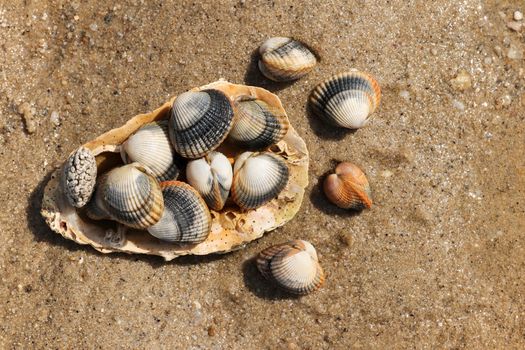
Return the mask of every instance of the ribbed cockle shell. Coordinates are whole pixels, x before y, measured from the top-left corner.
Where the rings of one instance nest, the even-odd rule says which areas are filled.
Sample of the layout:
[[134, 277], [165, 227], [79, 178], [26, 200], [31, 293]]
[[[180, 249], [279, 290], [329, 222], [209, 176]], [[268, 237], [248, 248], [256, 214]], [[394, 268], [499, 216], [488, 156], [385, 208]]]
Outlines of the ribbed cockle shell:
[[209, 236], [211, 225], [211, 215], [204, 201], [196, 190], [187, 184], [179, 181], [169, 181], [161, 183], [162, 192], [164, 199], [165, 209], [160, 221], [148, 228], [148, 232], [152, 235], [162, 240], [174, 243], [189, 244], [196, 244], [205, 240]]
[[169, 124], [169, 134], [172, 144], [177, 152], [184, 157], [193, 159], [202, 157], [218, 147], [227, 136], [233, 124], [233, 109], [227, 96], [220, 91], [211, 89], [210, 90], [194, 91], [188, 91], [178, 96], [173, 102]]
[[341, 208], [358, 210], [371, 207], [372, 203], [371, 192], [368, 180], [362, 170], [354, 164], [347, 162], [342, 162], [335, 168], [335, 173], [328, 176], [326, 178], [323, 185], [325, 194], [331, 202]]
[[242, 96], [233, 103], [237, 114], [236, 119], [228, 137], [236, 144], [243, 148], [250, 150], [259, 150], [264, 149], [280, 141], [285, 135], [289, 127], [289, 123], [287, 117], [278, 109], [269, 105], [265, 102], [249, 96]]
[[206, 202], [209, 208], [217, 211], [223, 208], [229, 194], [233, 177], [233, 173], [232, 166], [226, 156], [219, 152], [212, 151], [206, 157], [199, 159], [190, 161], [187, 166], [186, 171], [186, 177], [190, 185], [197, 190]]
[[88, 202], [92, 195], [96, 182], [97, 170], [97, 166], [95, 158], [91, 151], [85, 147], [81, 147], [69, 156], [64, 165], [61, 177], [62, 188], [69, 203], [73, 206], [79, 208], [84, 206]]
[[[133, 163], [115, 168], [101, 176], [97, 184], [95, 195], [92, 200], [98, 214], [105, 213], [112, 219], [120, 223], [133, 228], [144, 229], [156, 223], [160, 219], [164, 209], [164, 203], [159, 183], [143, 166], [138, 163]], [[89, 215], [94, 219], [100, 219], [95, 215]], [[88, 215], [93, 211], [88, 211]]]
[[123, 161], [127, 163], [136, 162], [146, 166], [159, 181], [174, 180], [179, 176], [179, 169], [175, 161], [175, 152], [170, 142], [168, 134], [168, 121], [163, 120], [150, 123], [143, 126], [126, 140], [122, 145], [121, 154]]
[[257, 267], [264, 277], [274, 282], [279, 286], [289, 292], [295, 294], [307, 294], [319, 288], [324, 282], [325, 277], [323, 270], [319, 264], [317, 254], [315, 249], [309, 242], [302, 240], [296, 240], [270, 247], [260, 252], [256, 260]]
[[231, 192], [232, 198], [237, 205], [243, 209], [254, 209], [275, 198], [285, 187], [288, 181], [289, 175], [289, 170], [285, 162], [278, 156], [268, 152], [244, 152], [235, 159], [234, 170], [234, 175]]
[[381, 90], [376, 80], [371, 76], [365, 73], [357, 71], [350, 71], [350, 72], [339, 74], [334, 76], [317, 86], [312, 93], [310, 99], [313, 109], [321, 116], [333, 124], [347, 128], [354, 129], [360, 128], [366, 125], [371, 114], [375, 111], [379, 104], [381, 97]]
[[298, 41], [284, 37], [273, 37], [264, 42], [259, 48], [260, 58], [258, 65], [262, 73], [268, 78], [275, 81], [290, 81], [298, 79], [304, 76], [311, 71], [317, 62], [315, 55], [303, 44]]

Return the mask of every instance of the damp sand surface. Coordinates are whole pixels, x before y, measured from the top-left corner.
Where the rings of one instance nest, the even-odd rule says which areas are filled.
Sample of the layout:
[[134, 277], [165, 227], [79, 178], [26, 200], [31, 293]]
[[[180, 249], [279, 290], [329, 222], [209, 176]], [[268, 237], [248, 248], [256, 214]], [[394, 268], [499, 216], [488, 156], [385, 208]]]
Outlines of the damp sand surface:
[[[525, 348], [525, 67], [525, 27], [512, 21], [515, 10], [525, 11], [523, 1], [401, 1], [200, 1], [77, 1], [6, 0], [0, 4], [0, 218], [0, 348], [207, 349], [374, 349], [386, 348], [505, 349]], [[297, 218], [239, 251], [220, 256], [185, 257], [166, 264], [161, 258], [116, 254], [107, 256], [64, 239], [48, 229], [39, 214], [42, 189], [50, 174], [79, 145], [141, 113], [153, 110], [177, 93], [220, 79], [261, 86], [279, 95], [294, 127], [307, 143], [311, 156], [310, 183]], [[318, 82], [350, 68], [359, 68], [376, 76], [384, 91], [381, 105], [368, 126], [354, 133], [329, 127], [307, 112], [307, 96]], [[249, 259], [270, 245], [300, 238], [314, 243], [328, 278], [322, 290], [301, 298], [292, 297], [266, 284]], [[254, 51], [266, 38], [277, 35], [297, 37], [316, 49], [322, 61], [310, 75], [292, 84], [273, 83], [262, 77], [255, 66]], [[375, 203], [372, 209], [355, 214], [332, 207], [320, 192], [319, 181], [339, 160], [349, 160], [361, 166], [371, 182]]]

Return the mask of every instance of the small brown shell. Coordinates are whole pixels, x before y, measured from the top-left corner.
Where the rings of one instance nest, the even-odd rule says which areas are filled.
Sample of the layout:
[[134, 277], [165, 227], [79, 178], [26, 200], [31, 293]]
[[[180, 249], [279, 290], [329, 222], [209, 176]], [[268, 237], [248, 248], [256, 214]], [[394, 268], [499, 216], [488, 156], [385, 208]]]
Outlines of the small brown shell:
[[309, 242], [302, 240], [296, 240], [270, 247], [260, 252], [256, 260], [257, 267], [264, 277], [274, 282], [280, 287], [291, 293], [300, 295], [307, 294], [317, 289], [323, 284], [325, 279], [324, 272], [319, 264], [317, 254], [315, 249]]
[[353, 164], [348, 162], [342, 162], [335, 168], [335, 173], [326, 177], [323, 186], [325, 194], [331, 202], [341, 208], [348, 209], [354, 209], [358, 210], [371, 207], [372, 202], [370, 186], [365, 174], [360, 168]]

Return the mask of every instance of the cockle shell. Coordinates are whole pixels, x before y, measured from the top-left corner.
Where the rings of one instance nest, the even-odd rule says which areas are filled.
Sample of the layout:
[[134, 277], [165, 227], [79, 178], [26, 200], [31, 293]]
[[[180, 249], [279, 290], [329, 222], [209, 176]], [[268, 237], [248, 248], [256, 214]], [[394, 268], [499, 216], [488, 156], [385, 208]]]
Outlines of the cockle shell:
[[150, 227], [159, 221], [164, 209], [164, 203], [162, 193], [158, 182], [143, 166], [138, 163], [132, 163], [119, 167], [115, 168], [104, 174], [98, 180], [94, 201], [101, 212], [106, 212], [110, 218], [122, 224], [132, 228], [143, 229]]
[[260, 252], [256, 260], [257, 268], [265, 278], [275, 282], [280, 287], [291, 293], [300, 295], [307, 294], [317, 289], [323, 284], [325, 279], [324, 272], [319, 263], [316, 251], [312, 244], [303, 240], [295, 240], [286, 243], [270, 247]]
[[371, 191], [367, 178], [363, 171], [356, 165], [348, 162], [341, 162], [335, 169], [335, 173], [326, 177], [323, 186], [325, 194], [329, 200], [340, 208], [349, 209], [354, 209], [358, 210], [366, 208], [371, 208], [372, 204]]
[[355, 71], [339, 74], [334, 76], [317, 86], [313, 91], [310, 97], [310, 101], [314, 110], [322, 117], [323, 117], [333, 124], [347, 128], [354, 129], [360, 128], [366, 125], [370, 116], [376, 109], [380, 103], [381, 95], [381, 90], [376, 80], [371, 76], [366, 73]]
[[272, 80], [280, 82], [296, 80], [304, 76], [311, 71], [318, 61], [315, 56], [304, 44], [290, 38], [282, 37], [273, 37], [264, 42], [259, 49], [260, 59], [258, 63], [259, 68], [266, 77]]
[[149, 123], [143, 126], [123, 143], [121, 149], [121, 154], [122, 158], [125, 163], [138, 162], [146, 166], [159, 181], [175, 180], [179, 174], [179, 169], [175, 161], [175, 152], [170, 142], [168, 134], [168, 121], [159, 121], [157, 122]]
[[210, 89], [199, 91], [189, 91], [184, 93], [177, 97], [173, 103], [171, 115], [169, 122], [169, 133], [171, 141], [176, 151], [184, 157], [193, 159], [202, 157], [219, 146], [225, 138], [233, 125], [233, 109], [230, 101], [226, 95], [219, 90]]
[[[220, 211], [211, 211], [212, 217], [211, 231], [206, 240], [196, 245], [184, 246], [162, 241], [142, 230], [117, 230], [115, 222], [91, 220], [69, 203], [60, 185], [60, 169], [51, 175], [49, 181], [45, 187], [41, 208], [41, 213], [52, 230], [80, 244], [89, 244], [102, 253], [121, 252], [133, 254], [146, 254], [162, 256], [165, 260], [171, 260], [179, 256], [188, 254], [201, 255], [213, 253], [223, 253], [242, 248], [249, 242], [261, 237], [264, 233], [283, 225], [294, 217], [300, 207], [308, 181], [308, 166], [309, 158], [306, 145], [291, 125], [283, 139], [269, 149], [272, 153], [282, 156], [290, 172], [288, 184], [277, 198], [254, 210], [241, 211], [237, 206], [227, 206]], [[119, 128], [114, 129], [86, 143], [84, 147], [90, 150], [96, 158], [98, 173], [102, 174], [115, 167], [123, 164], [118, 153], [122, 144], [143, 125], [155, 121], [168, 119], [174, 97], [159, 108], [150, 113], [138, 115]], [[284, 110], [278, 97], [264, 89], [256, 87], [232, 84], [224, 81], [220, 81], [198, 88], [191, 89], [195, 91], [213, 89], [221, 91], [232, 101], [246, 95], [261, 100], [285, 114]], [[231, 159], [241, 152], [229, 144], [223, 144], [217, 149]]]
[[242, 96], [234, 102], [234, 105], [237, 116], [228, 138], [241, 147], [250, 150], [259, 150], [264, 149], [280, 141], [288, 131], [289, 123], [285, 115], [276, 108], [274, 108], [263, 101], [247, 96]]
[[233, 173], [232, 166], [226, 156], [219, 152], [213, 151], [203, 158], [191, 161], [187, 164], [186, 175], [188, 182], [203, 198], [210, 208], [217, 211], [223, 208], [230, 191], [233, 177]]
[[197, 191], [189, 185], [185, 183], [176, 181], [161, 182], [162, 191], [165, 207], [162, 217], [158, 222], [147, 229], [150, 234], [162, 240], [173, 243], [186, 244], [196, 244], [205, 240], [210, 233], [211, 223], [211, 216], [206, 204]]
[[90, 199], [96, 183], [97, 167], [95, 157], [91, 151], [84, 147], [80, 147], [68, 157], [64, 165], [61, 178], [64, 194], [71, 205], [78, 208], [83, 207]]
[[231, 192], [233, 201], [243, 209], [251, 209], [256, 208], [276, 197], [285, 187], [289, 178], [289, 171], [287, 166], [282, 158], [268, 152], [257, 153], [251, 152], [244, 152], [235, 159], [234, 170], [234, 175]]

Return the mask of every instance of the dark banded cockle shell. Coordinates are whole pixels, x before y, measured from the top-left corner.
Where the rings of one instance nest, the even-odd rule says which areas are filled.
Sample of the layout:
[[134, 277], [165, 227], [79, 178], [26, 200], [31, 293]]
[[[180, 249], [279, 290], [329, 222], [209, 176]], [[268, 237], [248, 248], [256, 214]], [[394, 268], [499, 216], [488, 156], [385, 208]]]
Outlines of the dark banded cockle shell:
[[289, 127], [289, 123], [286, 115], [276, 108], [269, 105], [264, 101], [248, 96], [241, 96], [235, 100], [234, 105], [236, 113], [236, 119], [228, 137], [231, 141], [243, 148], [250, 150], [259, 150], [264, 149], [280, 141], [286, 134]]
[[221, 91], [210, 89], [199, 91], [188, 91], [178, 96], [173, 102], [169, 122], [169, 134], [171, 142], [176, 152], [184, 157], [193, 159], [202, 157], [218, 147], [227, 136], [233, 124], [234, 113], [229, 99]]
[[282, 158], [274, 154], [267, 152], [244, 152], [236, 158], [234, 165], [234, 174], [231, 192], [233, 201], [242, 209], [252, 209], [257, 208], [276, 197], [285, 187], [288, 181], [289, 175], [289, 170]]
[[341, 162], [335, 169], [335, 173], [326, 177], [323, 184], [324, 192], [329, 200], [340, 208], [360, 210], [366, 208], [371, 208], [372, 204], [371, 191], [367, 178], [363, 171], [356, 165], [348, 162]]
[[334, 125], [352, 129], [360, 128], [366, 125], [370, 116], [376, 109], [380, 103], [381, 95], [381, 91], [377, 81], [367, 73], [356, 71], [345, 72], [334, 76], [317, 86], [313, 91], [310, 97], [311, 104], [316, 113]]
[[317, 289], [323, 284], [325, 279], [324, 272], [319, 263], [316, 251], [312, 244], [303, 240], [295, 240], [289, 242], [270, 247], [260, 252], [256, 259], [257, 268], [265, 278], [276, 283], [278, 286], [291, 293], [302, 295], [307, 294]]
[[211, 209], [218, 211], [223, 208], [229, 194], [233, 177], [233, 173], [232, 166], [226, 156], [218, 152], [212, 151], [203, 158], [191, 161], [187, 164], [186, 173], [186, 177], [190, 185], [197, 190]]
[[169, 139], [168, 130], [168, 120], [163, 120], [150, 123], [144, 125], [132, 135], [122, 144], [121, 151], [122, 160], [126, 163], [139, 162], [147, 167], [157, 179], [158, 181], [175, 180], [179, 174], [179, 169], [175, 161], [175, 152]]
[[188, 184], [178, 181], [161, 182], [162, 193], [164, 198], [165, 208], [164, 212], [161, 218], [155, 225], [151, 226], [147, 229], [150, 234], [164, 241], [183, 244], [196, 244], [202, 242], [208, 237], [211, 227], [211, 215], [204, 201], [197, 191]]
[[92, 219], [100, 219], [104, 217], [104, 212], [110, 218], [126, 226], [139, 229], [144, 229], [156, 223], [160, 219], [164, 209], [164, 203], [159, 183], [148, 170], [137, 162], [111, 169], [108, 173], [102, 175], [97, 182], [96, 192], [90, 203], [91, 208], [87, 213]]
[[95, 158], [92, 152], [88, 149], [84, 147], [80, 147], [68, 157], [63, 167], [61, 178], [62, 189], [67, 200], [72, 206], [79, 208], [84, 206], [90, 199], [95, 188], [97, 172], [97, 166]]
[[258, 63], [259, 68], [266, 77], [272, 80], [280, 82], [296, 80], [304, 76], [311, 71], [317, 62], [315, 55], [302, 43], [293, 39], [284, 37], [273, 37], [264, 42], [259, 49], [260, 59]]

